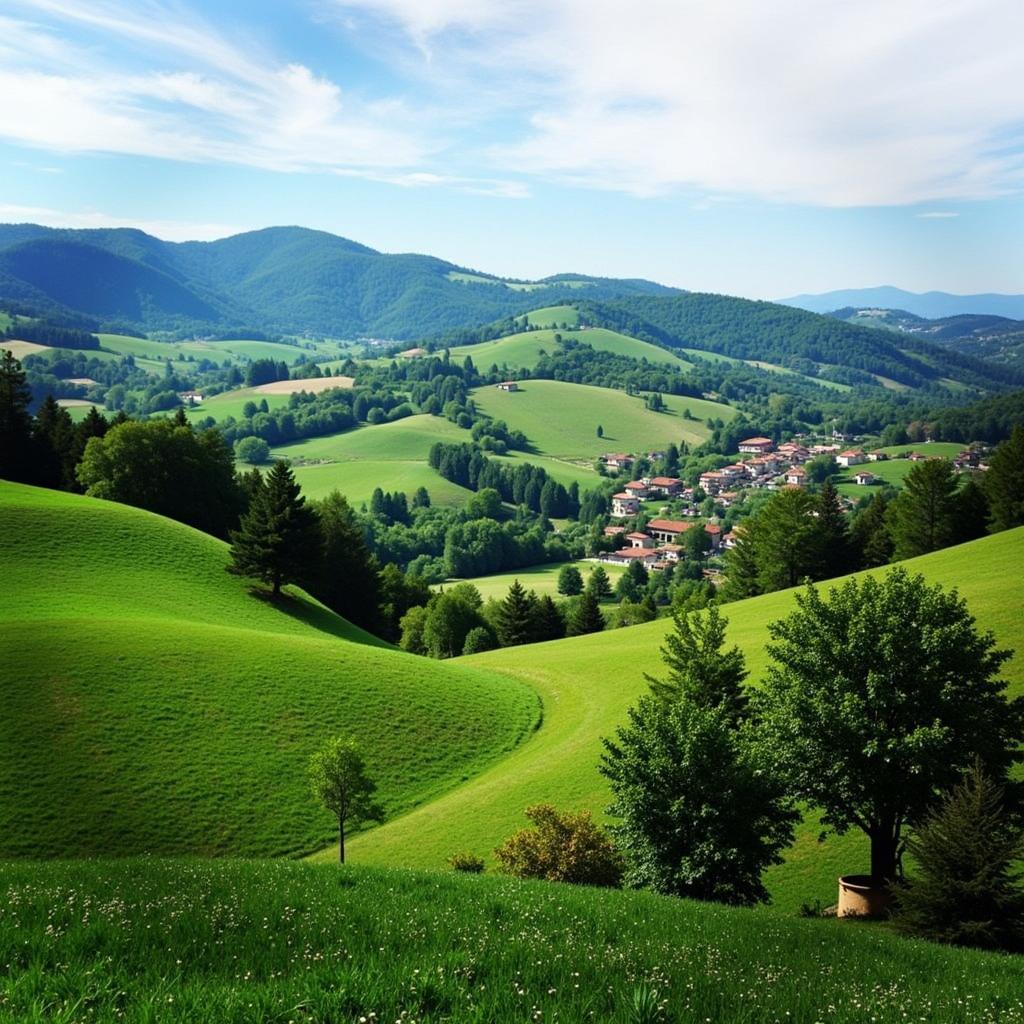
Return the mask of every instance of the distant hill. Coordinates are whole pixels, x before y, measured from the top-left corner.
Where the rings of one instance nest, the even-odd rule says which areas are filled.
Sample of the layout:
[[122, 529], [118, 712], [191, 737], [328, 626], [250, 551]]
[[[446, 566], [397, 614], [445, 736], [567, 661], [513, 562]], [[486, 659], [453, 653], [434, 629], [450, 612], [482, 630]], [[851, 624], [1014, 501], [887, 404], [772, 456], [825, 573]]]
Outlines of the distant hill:
[[891, 286], [870, 288], [837, 290], [818, 294], [803, 294], [777, 300], [782, 304], [820, 313], [827, 313], [844, 307], [893, 309], [906, 311], [921, 317], [933, 319], [969, 314], [986, 314], [1016, 319], [1024, 319], [1024, 295], [989, 293], [969, 295], [958, 295], [940, 291], [915, 293]]
[[1015, 367], [1024, 371], [1024, 320], [1016, 320], [1005, 317], [981, 314], [965, 314], [934, 319], [928, 319], [900, 309], [846, 307], [830, 312], [830, 316], [849, 323], [910, 333], [954, 351]]
[[638, 294], [673, 294], [675, 290], [644, 280], [619, 280], [564, 274], [537, 281], [506, 280], [425, 255], [381, 253], [359, 243], [324, 232], [295, 227], [272, 227], [211, 242], [169, 243], [134, 229], [63, 230], [31, 225], [0, 225], [0, 300], [50, 314], [78, 314], [96, 326], [113, 321], [147, 330], [207, 333], [244, 328], [280, 333], [408, 339], [481, 323], [586, 296], [598, 298]]

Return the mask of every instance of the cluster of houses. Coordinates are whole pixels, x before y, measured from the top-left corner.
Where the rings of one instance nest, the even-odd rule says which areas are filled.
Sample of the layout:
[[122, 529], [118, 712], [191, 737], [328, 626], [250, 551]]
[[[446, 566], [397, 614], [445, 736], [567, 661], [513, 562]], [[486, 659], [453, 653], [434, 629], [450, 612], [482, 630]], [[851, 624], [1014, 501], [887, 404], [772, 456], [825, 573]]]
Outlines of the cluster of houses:
[[[644, 531], [634, 530], [627, 533], [627, 527], [620, 525], [605, 526], [604, 534], [626, 544], [622, 549], [602, 554], [600, 560], [611, 564], [626, 565], [638, 562], [649, 570], [661, 571], [682, 561], [684, 549], [680, 542], [685, 531], [701, 526], [698, 522], [663, 519], [652, 519]], [[702, 524], [711, 541], [711, 553], [720, 551], [726, 543], [721, 527], [715, 524]]]

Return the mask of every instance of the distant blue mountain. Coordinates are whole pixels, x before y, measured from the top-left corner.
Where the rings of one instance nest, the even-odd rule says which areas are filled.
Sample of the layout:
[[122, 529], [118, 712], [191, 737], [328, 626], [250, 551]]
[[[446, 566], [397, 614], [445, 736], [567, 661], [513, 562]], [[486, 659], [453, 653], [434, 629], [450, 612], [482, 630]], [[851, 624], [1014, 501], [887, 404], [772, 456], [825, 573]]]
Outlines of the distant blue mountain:
[[783, 304], [819, 313], [827, 313], [847, 307], [904, 310], [928, 319], [936, 319], [967, 314], [993, 315], [1018, 320], [1024, 319], [1024, 295], [990, 293], [970, 295], [959, 295], [938, 291], [915, 293], [891, 286], [871, 288], [838, 290], [817, 294], [804, 294], [776, 300]]

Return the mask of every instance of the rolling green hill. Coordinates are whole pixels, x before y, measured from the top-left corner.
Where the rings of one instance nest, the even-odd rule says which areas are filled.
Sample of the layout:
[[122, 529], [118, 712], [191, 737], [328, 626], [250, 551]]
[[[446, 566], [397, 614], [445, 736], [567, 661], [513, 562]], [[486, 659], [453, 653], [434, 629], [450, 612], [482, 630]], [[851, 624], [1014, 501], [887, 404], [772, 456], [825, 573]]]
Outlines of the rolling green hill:
[[[538, 802], [602, 812], [609, 802], [605, 783], [596, 770], [602, 739], [625, 721], [627, 708], [648, 689], [643, 673], [658, 674], [661, 668], [659, 649], [670, 622], [659, 622], [551, 643], [505, 649], [465, 659], [460, 663], [496, 670], [528, 683], [540, 693], [544, 707], [543, 728], [510, 756], [469, 783], [407, 815], [359, 837], [352, 845], [353, 861], [438, 868], [455, 850], [470, 850], [487, 857], [501, 840], [524, 824], [523, 809]], [[1024, 562], [1024, 527], [905, 562], [908, 570], [922, 572], [930, 581], [957, 586], [982, 627], [992, 629], [1000, 643], [1018, 651], [1024, 650], [1024, 629], [1019, 612], [1024, 596], [1024, 577], [1015, 568]], [[795, 912], [803, 902], [834, 903], [836, 876], [866, 869], [868, 842], [853, 834], [817, 844], [818, 825], [808, 820], [782, 866], [769, 871], [768, 882], [779, 909]], [[738, 643], [745, 655], [754, 684], [766, 669], [766, 624], [793, 609], [793, 591], [784, 591], [728, 605], [729, 643]], [[1024, 654], [1019, 653], [1006, 665], [1005, 674], [1015, 692], [1024, 691]]]
[[[519, 392], [508, 393], [489, 387], [475, 389], [473, 396], [479, 408], [494, 418], [505, 420], [511, 428], [522, 430], [539, 453], [564, 459], [592, 460], [601, 454], [614, 451], [633, 452], [656, 449], [672, 442], [698, 444], [710, 436], [703, 420], [715, 416], [730, 421], [736, 414], [735, 408], [706, 400], [670, 395], [663, 396], [669, 411], [658, 414], [647, 409], [642, 398], [608, 389], [557, 381], [530, 380], [521, 383]], [[684, 419], [682, 413], [689, 408], [694, 419]], [[603, 426], [603, 439], [596, 436], [597, 425]]]
[[286, 855], [308, 852], [332, 840], [332, 823], [306, 792], [305, 765], [310, 752], [329, 736], [349, 732], [360, 738], [390, 814], [407, 810], [468, 778], [515, 747], [536, 722], [537, 699], [530, 687], [489, 671], [422, 660], [387, 647], [296, 591], [278, 607], [250, 594], [246, 581], [226, 573], [227, 545], [178, 523], [127, 506], [0, 482], [0, 562], [4, 567], [4, 595], [0, 609], [0, 699], [4, 708], [0, 730], [0, 856], [37, 857], [171, 853]]
[[[553, 329], [542, 329], [510, 335], [493, 341], [451, 349], [451, 357], [461, 359], [470, 355], [478, 370], [485, 371], [492, 365], [531, 369], [537, 365], [543, 353], [554, 354], [559, 348], [554, 336], [560, 332]], [[693, 364], [661, 347], [601, 328], [592, 328], [585, 330], [564, 332], [565, 336], [600, 351], [606, 351], [638, 360], [645, 359], [652, 363], [665, 364], [678, 369], [690, 368]]]

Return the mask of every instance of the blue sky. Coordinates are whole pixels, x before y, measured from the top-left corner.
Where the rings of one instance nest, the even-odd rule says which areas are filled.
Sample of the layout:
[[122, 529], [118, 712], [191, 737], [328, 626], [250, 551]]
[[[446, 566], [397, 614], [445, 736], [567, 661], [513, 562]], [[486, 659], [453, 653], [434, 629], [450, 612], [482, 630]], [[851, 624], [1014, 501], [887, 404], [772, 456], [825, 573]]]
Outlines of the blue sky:
[[342, 234], [385, 251], [421, 251], [498, 274], [531, 278], [564, 271], [646, 277], [689, 288], [761, 297], [890, 283], [914, 290], [1024, 292], [1024, 5], [1017, 0], [735, 0], [728, 4], [685, 0], [259, 0], [247, 4], [184, 0], [0, 0], [0, 219], [74, 226], [135, 225], [168, 239], [210, 238], [271, 224], [301, 224]]

